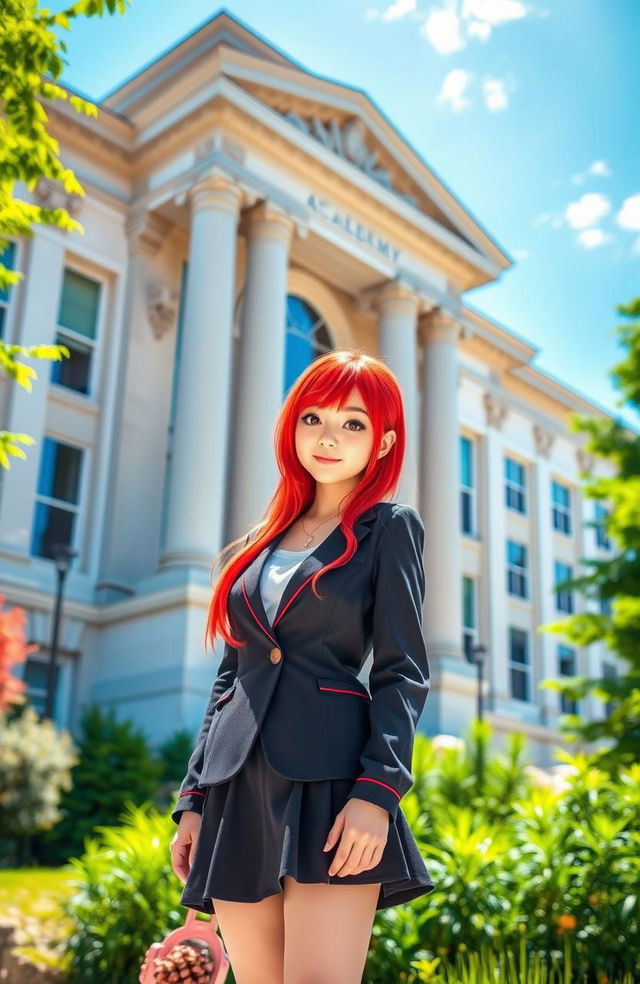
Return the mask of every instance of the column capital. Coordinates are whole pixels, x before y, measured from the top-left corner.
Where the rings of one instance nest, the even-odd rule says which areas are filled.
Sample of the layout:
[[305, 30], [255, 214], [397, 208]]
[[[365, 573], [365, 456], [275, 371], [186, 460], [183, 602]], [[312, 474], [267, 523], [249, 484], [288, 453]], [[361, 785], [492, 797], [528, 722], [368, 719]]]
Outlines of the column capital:
[[263, 198], [243, 213], [240, 229], [241, 234], [251, 238], [274, 239], [284, 242], [288, 249], [290, 245], [296, 223], [295, 219], [286, 212], [281, 206], [267, 198]]
[[420, 322], [423, 342], [442, 340], [456, 343], [462, 335], [462, 326], [452, 313], [441, 307], [437, 306], [421, 317]]
[[219, 210], [224, 209], [237, 216], [240, 210], [244, 195], [242, 190], [228, 175], [218, 170], [214, 170], [203, 176], [187, 189], [186, 197], [190, 204], [192, 212], [210, 208]]
[[380, 314], [389, 312], [398, 313], [417, 314], [423, 303], [423, 299], [419, 291], [401, 277], [397, 276], [393, 279], [387, 280], [359, 292], [356, 303], [359, 310], [366, 312], [373, 310]]

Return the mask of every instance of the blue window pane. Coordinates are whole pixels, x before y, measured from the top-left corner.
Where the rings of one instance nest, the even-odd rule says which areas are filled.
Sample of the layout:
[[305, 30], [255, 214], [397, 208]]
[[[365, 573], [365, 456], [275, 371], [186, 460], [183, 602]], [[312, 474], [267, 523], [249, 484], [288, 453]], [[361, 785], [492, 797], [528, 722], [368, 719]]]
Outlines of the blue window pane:
[[58, 323], [62, 326], [73, 330], [89, 338], [95, 339], [100, 287], [99, 283], [72, 270], [65, 268], [62, 293]]
[[470, 440], [465, 437], [461, 437], [460, 442], [460, 450], [461, 458], [460, 462], [461, 476], [461, 480], [463, 485], [468, 488], [472, 488], [474, 479], [473, 473], [472, 444]]
[[[0, 254], [0, 263], [5, 267], [11, 270], [14, 270], [15, 254], [15, 244], [11, 241], [3, 253]], [[8, 301], [9, 297], [9, 289], [0, 289], [0, 301]]]
[[79, 493], [80, 473], [82, 450], [56, 441], [49, 437], [45, 437], [42, 451], [38, 484], [38, 494], [71, 503], [77, 504]]
[[55, 555], [54, 546], [59, 543], [72, 544], [76, 513], [72, 511], [37, 501], [34, 521], [31, 548], [31, 554], [53, 559]]
[[285, 374], [285, 394], [303, 370], [318, 356], [333, 349], [327, 325], [321, 317], [306, 301], [295, 295], [288, 295], [286, 309]]

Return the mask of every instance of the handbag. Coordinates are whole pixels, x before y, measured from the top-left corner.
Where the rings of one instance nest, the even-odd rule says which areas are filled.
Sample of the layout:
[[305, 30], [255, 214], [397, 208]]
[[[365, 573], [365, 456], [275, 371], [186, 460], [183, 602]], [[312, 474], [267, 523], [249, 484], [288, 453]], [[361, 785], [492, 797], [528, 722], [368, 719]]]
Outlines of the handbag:
[[175, 981], [185, 984], [223, 984], [229, 972], [229, 959], [222, 940], [217, 931], [218, 922], [214, 913], [208, 921], [197, 919], [195, 909], [188, 909], [184, 925], [168, 933], [162, 942], [153, 942], [147, 949], [138, 978], [140, 984], [170, 984]]

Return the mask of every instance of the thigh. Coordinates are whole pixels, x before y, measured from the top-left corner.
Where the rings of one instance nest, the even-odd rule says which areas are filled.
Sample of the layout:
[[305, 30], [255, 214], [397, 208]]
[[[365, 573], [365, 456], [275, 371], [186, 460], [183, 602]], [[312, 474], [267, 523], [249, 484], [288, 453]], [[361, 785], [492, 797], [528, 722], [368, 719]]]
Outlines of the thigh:
[[283, 893], [277, 893], [258, 902], [243, 902], [213, 899], [213, 903], [220, 933], [231, 964], [236, 984], [283, 984], [284, 936], [283, 903]]
[[380, 887], [380, 882], [364, 885], [343, 885], [332, 883], [303, 884], [288, 876], [284, 876], [284, 903], [285, 946], [284, 957], [284, 984], [360, 984], [370, 943], [372, 929]]

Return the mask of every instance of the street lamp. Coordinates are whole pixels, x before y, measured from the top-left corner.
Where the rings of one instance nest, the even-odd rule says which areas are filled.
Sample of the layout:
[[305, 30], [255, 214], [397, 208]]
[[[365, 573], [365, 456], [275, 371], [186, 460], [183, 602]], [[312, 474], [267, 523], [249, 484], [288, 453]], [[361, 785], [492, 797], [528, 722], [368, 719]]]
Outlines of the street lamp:
[[470, 649], [471, 654], [470, 658], [470, 662], [476, 665], [477, 669], [477, 716], [479, 720], [482, 720], [483, 709], [482, 694], [483, 676], [484, 660], [481, 655], [487, 652], [486, 646], [479, 644], [475, 644]]
[[78, 552], [65, 543], [55, 543], [52, 547], [53, 558], [55, 562], [57, 577], [57, 587], [48, 668], [45, 707], [43, 717], [53, 720], [53, 708], [55, 692], [55, 675], [59, 630], [64, 584], [72, 558], [78, 555]]

